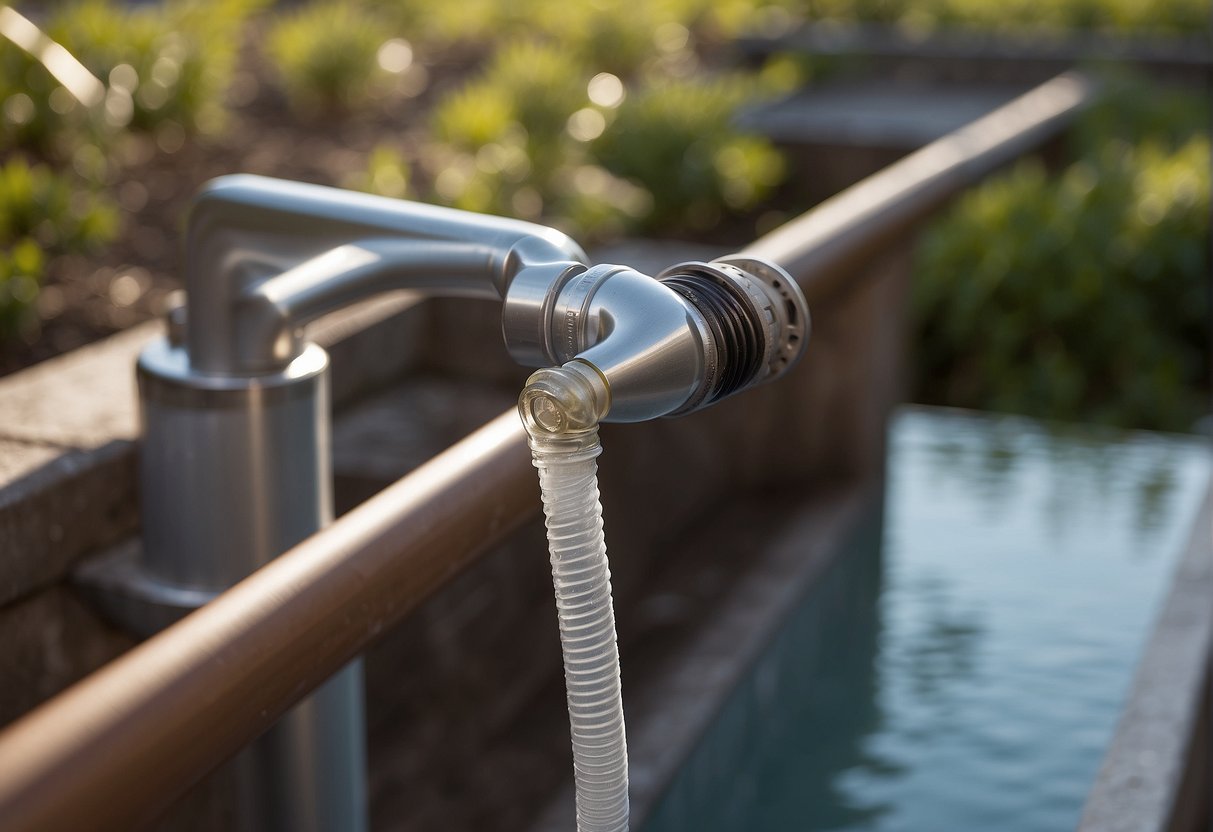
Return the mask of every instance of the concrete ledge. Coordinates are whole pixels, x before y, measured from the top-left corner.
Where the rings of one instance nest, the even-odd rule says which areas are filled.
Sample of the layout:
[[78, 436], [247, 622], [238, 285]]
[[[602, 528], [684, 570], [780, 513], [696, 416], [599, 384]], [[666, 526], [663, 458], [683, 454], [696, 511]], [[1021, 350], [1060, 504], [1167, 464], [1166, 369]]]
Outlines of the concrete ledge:
[[76, 680], [80, 667], [98, 667], [114, 659], [135, 644], [133, 638], [105, 625], [92, 610], [67, 586], [59, 585], [6, 607], [0, 617], [0, 678], [7, 680], [0, 694], [0, 725], [14, 714], [28, 710]]
[[1083, 812], [1079, 832], [1156, 832], [1207, 829], [1209, 814], [1209, 700], [1210, 648], [1213, 643], [1213, 578], [1213, 486], [1206, 495], [1191, 538], [1137, 670], [1126, 707]]
[[112, 543], [133, 530], [136, 522], [133, 440], [138, 430], [133, 365], [141, 345], [160, 331], [158, 323], [135, 328], [89, 348], [56, 358], [0, 381], [0, 439], [6, 452], [0, 499], [0, 606], [61, 578], [75, 560], [89, 550]]

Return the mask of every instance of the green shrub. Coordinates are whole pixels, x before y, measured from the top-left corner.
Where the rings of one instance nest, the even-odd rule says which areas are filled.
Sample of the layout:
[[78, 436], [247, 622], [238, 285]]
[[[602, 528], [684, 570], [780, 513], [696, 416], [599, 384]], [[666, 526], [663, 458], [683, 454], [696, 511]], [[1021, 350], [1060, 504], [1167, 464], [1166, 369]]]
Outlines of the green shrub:
[[1210, 129], [1210, 112], [1206, 99], [1183, 88], [1161, 87], [1146, 81], [1134, 73], [1104, 68], [1099, 74], [1101, 93], [1098, 104], [1086, 112], [1073, 129], [1070, 142], [1075, 156], [1088, 156], [1100, 152], [1105, 145], [1114, 140], [1134, 144], [1148, 141], [1172, 149], [1178, 148], [1195, 135], [1208, 134]]
[[560, 229], [579, 239], [590, 242], [619, 237], [635, 229], [652, 210], [652, 196], [647, 190], [612, 174], [603, 168], [592, 164], [581, 164], [569, 169], [552, 190], [550, 220]]
[[1208, 313], [1209, 137], [1196, 135], [1174, 151], [1162, 142], [1108, 142], [1097, 154], [1071, 165], [1059, 179], [1051, 180], [1038, 162], [1028, 161], [962, 198], [948, 216], [925, 236], [918, 260], [914, 298], [919, 396], [929, 401], [1139, 427], [1185, 429], [1207, 408]]
[[[77, 161], [80, 154], [104, 161], [112, 148], [113, 140], [127, 130], [215, 131], [223, 124], [225, 94], [233, 71], [243, 23], [250, 12], [266, 0], [221, 0], [207, 4], [199, 0], [171, 0], [163, 4], [132, 8], [107, 0], [79, 0], [54, 7], [45, 25], [46, 34], [66, 48], [107, 87], [103, 101], [90, 107], [76, 99], [37, 61], [9, 41], [0, 38], [0, 147], [59, 164]], [[93, 176], [106, 167], [92, 162], [77, 168]]]
[[1208, 4], [1202, 0], [1077, 0], [1042, 4], [1031, 0], [1014, 0], [996, 3], [989, 0], [934, 0], [928, 3], [906, 4], [898, 16], [900, 20], [921, 26], [963, 26], [993, 30], [1049, 29], [1054, 30], [1081, 29], [1126, 32], [1152, 32], [1170, 34], [1207, 32], [1209, 23]]
[[319, 0], [280, 20], [269, 34], [268, 52], [281, 78], [292, 106], [299, 112], [312, 115], [352, 110], [372, 99], [382, 90], [389, 77], [377, 64], [378, 50], [387, 39], [382, 22], [358, 5], [340, 0]]
[[159, 4], [133, 6], [108, 0], [82, 0], [59, 7], [48, 24], [48, 34], [64, 46], [109, 87], [105, 116], [112, 127], [151, 130], [166, 122], [174, 122], [188, 131], [214, 132], [223, 125], [224, 97], [234, 71], [244, 25], [250, 13], [266, 4], [267, 0], [168, 0]]
[[464, 0], [458, 3], [437, 3], [432, 0], [369, 0], [370, 6], [424, 47], [440, 49], [455, 43], [483, 48], [495, 43], [513, 43], [540, 38], [559, 45], [564, 51], [580, 60], [586, 60], [598, 71], [626, 71], [630, 67], [637, 67], [655, 52], [654, 35], [660, 24], [682, 20], [684, 0], [659, 0], [623, 7], [616, 4], [569, 2], [565, 0], [516, 0], [507, 4], [496, 0]]
[[85, 108], [77, 103], [67, 90], [61, 87], [45, 68], [20, 48], [6, 39], [0, 37], [0, 149], [20, 149], [43, 158], [62, 158], [69, 155], [72, 147], [88, 136], [94, 124]]
[[484, 44], [509, 34], [510, 28], [529, 5], [524, 2], [519, 4], [505, 3], [498, 0], [460, 0], [456, 2], [436, 2], [432, 0], [366, 0], [364, 5], [380, 16], [420, 46], [438, 51], [455, 44]]
[[664, 54], [685, 51], [689, 43], [687, 30], [678, 10], [669, 3], [653, 2], [634, 4], [624, 9], [616, 5], [600, 5], [588, 3], [570, 3], [563, 0], [545, 0], [535, 3], [531, 18], [534, 29], [559, 45], [594, 73], [609, 72], [626, 79], [636, 78], [646, 66]]
[[587, 77], [580, 65], [565, 52], [552, 46], [526, 41], [507, 45], [496, 55], [483, 75], [440, 103], [433, 113], [434, 132], [438, 138], [461, 150], [474, 152], [491, 143], [522, 144], [528, 156], [532, 177], [549, 177], [561, 161], [569, 140], [565, 130], [567, 121], [574, 112], [589, 103], [586, 90]]
[[428, 154], [438, 199], [461, 208], [537, 219], [541, 212], [548, 212], [570, 169], [582, 161], [586, 149], [568, 133], [570, 117], [589, 104], [586, 73], [575, 59], [556, 47], [532, 41], [508, 43], [496, 54], [484, 73], [444, 99], [434, 110], [431, 122], [435, 138], [441, 143]]
[[368, 157], [365, 170], [349, 177], [342, 183], [344, 187], [393, 198], [403, 198], [408, 195], [411, 176], [410, 165], [401, 152], [395, 147], [389, 144], [380, 144], [374, 148]]
[[113, 205], [105, 198], [91, 193], [68, 178], [40, 165], [31, 166], [18, 157], [0, 167], [0, 339], [11, 336], [36, 298], [48, 261], [57, 254], [90, 250], [112, 239], [117, 232], [118, 216]]
[[[919, 32], [936, 28], [958, 27], [1007, 32], [1030, 30], [1061, 31], [1075, 29], [1099, 30], [1124, 33], [1203, 34], [1209, 30], [1209, 9], [1206, 0], [1068, 0], [1044, 3], [1033, 0], [903, 0], [815, 0], [807, 8], [810, 17], [849, 21], [894, 23]], [[801, 3], [788, 3], [791, 10], [798, 12], [806, 10]]]
[[48, 254], [87, 250], [112, 239], [117, 229], [117, 214], [107, 199], [82, 188], [66, 175], [56, 173], [44, 165], [30, 165], [20, 158], [13, 158], [0, 167], [0, 239], [3, 245], [12, 245], [22, 239], [31, 239]]
[[782, 158], [766, 140], [739, 134], [731, 125], [732, 116], [741, 104], [750, 100], [760, 91], [755, 82], [738, 76], [718, 79], [661, 82], [627, 97], [614, 120], [591, 146], [594, 155], [606, 169], [649, 191], [653, 200], [645, 223], [648, 227], [705, 229], [717, 223], [723, 210], [741, 211], [755, 206], [779, 183], [783, 174]]
[[512, 131], [517, 132], [514, 106], [507, 90], [502, 86], [484, 83], [472, 83], [444, 98], [434, 110], [431, 121], [434, 134], [440, 140], [462, 150], [473, 151], [483, 146], [503, 138]]
[[12, 337], [20, 328], [29, 310], [37, 299], [45, 265], [42, 250], [31, 240], [26, 238], [19, 241], [9, 250], [0, 252], [0, 343]]

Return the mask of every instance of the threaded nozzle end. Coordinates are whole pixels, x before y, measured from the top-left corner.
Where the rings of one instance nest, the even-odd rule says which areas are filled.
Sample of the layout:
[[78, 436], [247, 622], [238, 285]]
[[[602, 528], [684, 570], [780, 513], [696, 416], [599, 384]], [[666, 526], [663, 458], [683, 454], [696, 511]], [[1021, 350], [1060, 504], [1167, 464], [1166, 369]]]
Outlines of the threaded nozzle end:
[[707, 360], [709, 378], [699, 394], [673, 415], [680, 415], [709, 405], [756, 384], [782, 376], [799, 359], [807, 342], [808, 326], [808, 309], [798, 287], [783, 271], [765, 261], [737, 256], [707, 263], [684, 263], [666, 270], [656, 278], [684, 298], [702, 316], [710, 334]]

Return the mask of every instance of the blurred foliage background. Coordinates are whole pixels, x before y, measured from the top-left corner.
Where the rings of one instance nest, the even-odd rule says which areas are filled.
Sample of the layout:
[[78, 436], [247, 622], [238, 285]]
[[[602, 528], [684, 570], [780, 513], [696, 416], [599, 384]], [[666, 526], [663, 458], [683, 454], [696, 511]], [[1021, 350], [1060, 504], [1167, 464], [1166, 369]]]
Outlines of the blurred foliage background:
[[[236, 167], [547, 222], [590, 244], [632, 234], [705, 240], [750, 239], [778, 218], [806, 208], [785, 185], [785, 160], [766, 139], [737, 131], [732, 118], [740, 107], [811, 84], [831, 72], [828, 59], [780, 55], [746, 68], [730, 57], [728, 42], [745, 33], [776, 35], [819, 21], [886, 24], [916, 36], [946, 27], [1061, 36], [1071, 31], [1140, 36], [1209, 35], [1207, 0], [1005, 0], [654, 0], [640, 4], [554, 0], [309, 0], [166, 0], [136, 4], [107, 0], [14, 4], [103, 83], [94, 101], [75, 96], [22, 48], [0, 36], [0, 344], [39, 343], [42, 327], [94, 295], [107, 300], [110, 318], [90, 324], [113, 330], [155, 310], [152, 299], [172, 286], [174, 244], [153, 241], [149, 228], [170, 239], [189, 193], [206, 176]], [[1209, 409], [1209, 130], [1206, 101], [1113, 75], [1108, 104], [1089, 113], [1072, 135], [1069, 166], [1055, 173], [1031, 159], [968, 193], [920, 239], [913, 304], [919, 400], [1069, 419], [1183, 430]], [[115, 263], [144, 262], [144, 270], [116, 266], [89, 277], [89, 260], [105, 251]]]
[[1210, 286], [1210, 152], [1208, 104], [1198, 95], [1162, 91], [1128, 79], [1109, 79], [1103, 102], [1082, 118], [1071, 140], [1073, 163], [1051, 176], [1038, 159], [1027, 160], [968, 193], [924, 235], [919, 248], [914, 287], [917, 393], [919, 400], [1124, 426], [1187, 430], [1209, 410]]

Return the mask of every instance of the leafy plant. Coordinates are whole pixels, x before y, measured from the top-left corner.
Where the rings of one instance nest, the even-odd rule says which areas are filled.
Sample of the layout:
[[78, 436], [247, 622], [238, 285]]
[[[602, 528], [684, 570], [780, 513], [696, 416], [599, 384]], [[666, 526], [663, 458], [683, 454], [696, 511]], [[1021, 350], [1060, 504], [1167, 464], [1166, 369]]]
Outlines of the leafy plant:
[[384, 196], [403, 198], [408, 194], [411, 176], [410, 165], [404, 156], [395, 146], [388, 144], [380, 144], [374, 148], [368, 157], [365, 170], [347, 178], [343, 183], [344, 187]]
[[475, 151], [491, 143], [521, 144], [526, 151], [533, 176], [546, 177], [557, 167], [568, 139], [565, 128], [570, 115], [588, 103], [585, 70], [559, 48], [533, 42], [518, 42], [506, 46], [495, 56], [484, 75], [441, 103], [434, 112], [433, 121], [436, 136], [461, 150]]
[[131, 6], [107, 0], [82, 0], [59, 7], [48, 24], [48, 32], [109, 87], [103, 115], [111, 127], [150, 130], [172, 121], [186, 130], [212, 132], [223, 126], [224, 98], [234, 70], [243, 27], [250, 14], [266, 4], [267, 0], [168, 0], [161, 4]]
[[529, 40], [506, 45], [494, 58], [484, 73], [441, 102], [432, 115], [433, 132], [441, 145], [431, 151], [429, 161], [435, 177], [435, 189], [439, 198], [464, 209], [518, 215], [535, 219], [550, 206], [570, 169], [583, 161], [585, 147], [569, 134], [569, 119], [589, 105], [586, 73], [577, 61], [555, 47]]
[[14, 157], [0, 168], [0, 337], [11, 336], [29, 307], [36, 300], [47, 262], [55, 255], [90, 250], [112, 239], [117, 232], [118, 218], [113, 205], [105, 198], [83, 189], [71, 179], [40, 165], [31, 166], [22, 159]]
[[91, 110], [62, 85], [42, 63], [7, 38], [0, 37], [0, 148], [10, 150], [17, 149], [44, 159], [65, 159], [82, 142], [100, 143], [108, 132], [99, 107]]
[[962, 198], [954, 210], [925, 236], [917, 264], [914, 305], [917, 327], [919, 395], [930, 401], [1140, 427], [1186, 429], [1207, 408], [1209, 323], [1208, 317], [1209, 139], [1199, 134], [1173, 150], [1163, 142], [1109, 142], [1091, 157], [1072, 164], [1058, 180], [1051, 180], [1038, 162], [1028, 161]]
[[690, 34], [679, 9], [669, 2], [646, 2], [623, 9], [619, 6], [588, 3], [569, 3], [562, 0], [533, 1], [532, 27], [551, 41], [560, 45], [594, 73], [609, 72], [623, 78], [635, 78], [656, 60], [671, 53], [685, 53], [690, 42]]
[[1152, 31], [1171, 34], [1208, 31], [1208, 6], [1200, 0], [1157, 0], [1150, 2], [1135, 0], [1070, 0], [1060, 3], [1041, 4], [1024, 0], [996, 3], [985, 0], [936, 0], [919, 6], [907, 4], [900, 19], [916, 21], [921, 25], [959, 25], [993, 30], [1040, 29], [1087, 29], [1126, 32]]
[[378, 65], [377, 54], [386, 39], [381, 21], [361, 6], [340, 0], [318, 0], [279, 21], [269, 35], [268, 52], [282, 80], [291, 105], [300, 113], [311, 115], [352, 110], [372, 99], [379, 93], [389, 76]]
[[628, 97], [619, 108], [616, 119], [592, 145], [594, 155], [606, 169], [649, 191], [653, 200], [645, 223], [650, 227], [705, 229], [719, 221], [723, 210], [743, 210], [754, 206], [779, 183], [783, 175], [783, 160], [766, 140], [740, 134], [730, 125], [734, 112], [761, 90], [752, 80], [735, 76], [715, 79], [661, 82]]
[[[810, 7], [811, 17], [861, 22], [894, 23], [920, 32], [943, 27], [959, 27], [1008, 32], [1031, 30], [1061, 31], [1075, 29], [1173, 34], [1208, 32], [1208, 5], [1202, 0], [1068, 0], [1064, 2], [1040, 3], [1033, 0], [1009, 0], [1003, 3], [987, 0], [815, 0]], [[800, 11], [800, 4], [788, 3], [793, 10]]]
[[510, 27], [529, 6], [525, 1], [518, 4], [503, 3], [498, 0], [462, 0], [458, 3], [436, 2], [432, 0], [366, 0], [365, 6], [384, 19], [390, 21], [392, 27], [406, 33], [413, 42], [436, 51], [457, 44], [482, 44], [507, 35]]

